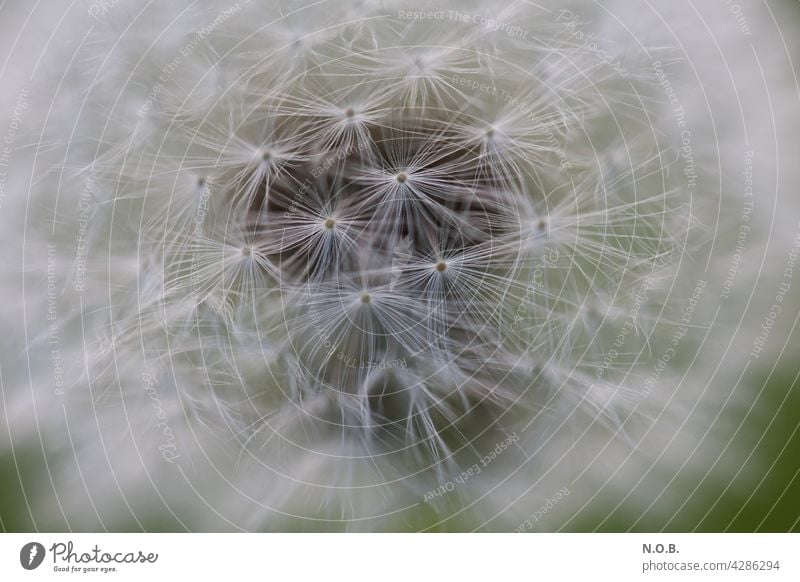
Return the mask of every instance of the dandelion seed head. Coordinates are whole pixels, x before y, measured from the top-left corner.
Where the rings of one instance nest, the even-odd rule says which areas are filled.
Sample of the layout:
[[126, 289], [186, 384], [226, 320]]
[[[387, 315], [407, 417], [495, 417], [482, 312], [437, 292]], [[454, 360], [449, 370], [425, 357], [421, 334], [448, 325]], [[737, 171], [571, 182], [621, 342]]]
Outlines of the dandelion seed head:
[[[93, 245], [131, 216], [131, 235], [147, 260], [124, 278], [139, 300], [131, 301], [117, 278], [87, 299], [87, 310], [106, 318], [104, 334], [129, 351], [144, 350], [167, 371], [178, 360], [180, 400], [211, 434], [236, 448], [235, 454], [294, 491], [325, 492], [321, 508], [297, 507], [297, 497], [274, 495], [266, 506], [328, 517], [338, 509], [346, 517], [364, 485], [400, 481], [417, 495], [423, 479], [446, 482], [476, 461], [476, 451], [501, 433], [560, 422], [578, 408], [616, 431], [634, 396], [612, 383], [630, 371], [614, 361], [600, 383], [592, 375], [634, 304], [638, 312], [625, 354], [649, 349], [658, 311], [629, 291], [656, 287], [654, 263], [670, 248], [681, 250], [686, 206], [664, 162], [672, 153], [651, 128], [642, 103], [658, 93], [640, 79], [614, 80], [586, 47], [574, 47], [565, 28], [525, 21], [535, 39], [526, 44], [485, 28], [443, 32], [420, 23], [386, 21], [381, 2], [358, 9], [382, 17], [330, 23], [295, 6], [251, 7], [269, 12], [273, 25], [266, 31], [237, 16], [208, 32], [208, 45], [147, 109], [134, 140], [118, 139], [93, 162], [106, 193], [101, 207], [108, 224], [95, 229]], [[129, 120], [131, 103], [141, 106], [141, 96], [131, 89], [111, 119]], [[374, 486], [393, 508], [401, 502], [395, 488]], [[91, 362], [106, 375], [113, 366], [106, 351]], [[524, 46], [527, 57], [515, 66], [506, 53]], [[502, 14], [520, 19], [528, 8], [517, 3]], [[274, 489], [254, 479], [252, 495]], [[613, 123], [618, 123], [619, 140], [605, 139]], [[117, 71], [101, 83], [111, 87], [122, 73]]]

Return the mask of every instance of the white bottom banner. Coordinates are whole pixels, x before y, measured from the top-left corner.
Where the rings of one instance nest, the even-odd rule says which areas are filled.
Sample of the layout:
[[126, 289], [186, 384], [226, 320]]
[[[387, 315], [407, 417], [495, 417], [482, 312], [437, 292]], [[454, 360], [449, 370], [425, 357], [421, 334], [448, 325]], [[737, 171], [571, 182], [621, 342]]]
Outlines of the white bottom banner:
[[745, 580], [800, 581], [800, 536], [791, 534], [332, 534], [0, 534], [0, 580], [93, 580], [126, 581], [182, 579], [196, 575], [205, 580], [244, 580], [246, 575], [256, 575], [259, 580], [391, 581], [430, 580], [654, 580]]

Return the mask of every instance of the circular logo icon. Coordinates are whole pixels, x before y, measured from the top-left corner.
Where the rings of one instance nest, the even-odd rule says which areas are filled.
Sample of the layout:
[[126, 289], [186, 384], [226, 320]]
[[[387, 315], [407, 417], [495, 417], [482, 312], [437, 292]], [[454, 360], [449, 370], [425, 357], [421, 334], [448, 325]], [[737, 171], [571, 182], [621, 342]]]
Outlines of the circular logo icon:
[[23, 546], [20, 552], [20, 562], [23, 568], [27, 570], [33, 570], [40, 566], [45, 557], [45, 549], [43, 545], [37, 542], [30, 542]]

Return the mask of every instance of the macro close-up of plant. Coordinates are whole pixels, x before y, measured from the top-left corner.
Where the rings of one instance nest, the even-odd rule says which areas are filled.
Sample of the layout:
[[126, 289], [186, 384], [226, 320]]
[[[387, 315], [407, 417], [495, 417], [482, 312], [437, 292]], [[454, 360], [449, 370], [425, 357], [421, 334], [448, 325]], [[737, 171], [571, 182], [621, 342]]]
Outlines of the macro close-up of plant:
[[0, 523], [5, 531], [794, 531], [800, 527], [797, 332], [800, 229], [796, 132], [800, 110], [794, 65], [798, 8], [793, 2], [728, 3], [463, 1], [432, 4], [394, 0], [183, 1], [94, 0], [63, 7], [3, 6], [5, 42], [0, 207], [3, 278], [0, 443]]

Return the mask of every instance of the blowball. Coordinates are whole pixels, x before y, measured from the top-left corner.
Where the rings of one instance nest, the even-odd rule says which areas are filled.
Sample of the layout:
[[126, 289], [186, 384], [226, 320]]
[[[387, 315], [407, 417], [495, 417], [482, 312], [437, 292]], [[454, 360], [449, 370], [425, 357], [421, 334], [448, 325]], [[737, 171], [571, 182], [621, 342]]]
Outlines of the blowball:
[[[391, 529], [511, 529], [569, 478], [550, 470], [566, 430], [627, 440], [647, 404], [636, 382], [651, 365], [651, 347], [670, 338], [675, 328], [662, 317], [670, 287], [687, 285], [677, 263], [692, 239], [691, 193], [681, 186], [678, 143], [656, 127], [671, 115], [651, 63], [609, 43], [602, 50], [577, 38], [574, 14], [513, 3], [488, 19], [482, 4], [454, 6], [433, 17], [386, 2], [352, 2], [334, 17], [296, 1], [273, 7], [208, 3], [146, 9], [135, 17], [119, 6], [109, 9], [78, 53], [85, 65], [82, 100], [88, 105], [48, 132], [72, 141], [61, 167], [63, 207], [78, 208], [82, 195], [92, 209], [86, 236], [88, 256], [78, 292], [70, 274], [62, 309], [86, 316], [81, 354], [70, 354], [69, 393], [78, 416], [95, 419], [74, 433], [80, 455], [113, 466], [120, 492], [156, 491], [158, 508], [133, 501], [130, 515], [166, 514], [171, 528], [384, 530]], [[55, 224], [55, 240], [73, 242], [74, 232]], [[97, 484], [88, 497], [120, 501]]]

